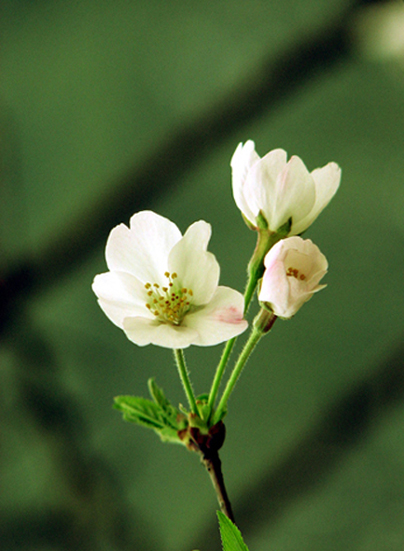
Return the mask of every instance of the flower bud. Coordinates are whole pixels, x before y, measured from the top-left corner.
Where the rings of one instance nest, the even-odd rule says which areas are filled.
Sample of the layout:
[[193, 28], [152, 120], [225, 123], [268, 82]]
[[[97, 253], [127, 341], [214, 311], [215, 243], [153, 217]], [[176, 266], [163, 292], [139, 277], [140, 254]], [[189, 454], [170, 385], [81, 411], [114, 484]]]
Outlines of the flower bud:
[[327, 286], [318, 284], [327, 271], [328, 265], [326, 258], [311, 240], [304, 240], [300, 237], [296, 236], [281, 240], [275, 244], [265, 257], [265, 270], [259, 295], [259, 300], [262, 306], [270, 310], [277, 316], [284, 319], [288, 319], [295, 315], [302, 305], [310, 299], [314, 293]]

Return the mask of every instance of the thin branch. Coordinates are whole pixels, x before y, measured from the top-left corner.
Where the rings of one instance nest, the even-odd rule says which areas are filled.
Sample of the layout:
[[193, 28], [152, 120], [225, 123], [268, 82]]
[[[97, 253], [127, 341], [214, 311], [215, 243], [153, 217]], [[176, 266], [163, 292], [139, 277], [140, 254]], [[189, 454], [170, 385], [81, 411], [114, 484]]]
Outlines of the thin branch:
[[[235, 516], [245, 535], [253, 533], [262, 527], [271, 525], [297, 498], [301, 499], [328, 476], [332, 474], [346, 457], [393, 408], [403, 403], [404, 395], [404, 346], [400, 343], [394, 352], [381, 362], [378, 370], [369, 369], [369, 375], [340, 397], [332, 407], [328, 406], [319, 416], [317, 421], [294, 445], [276, 465], [269, 464], [268, 470], [263, 472], [254, 485], [249, 485], [243, 494], [239, 494], [235, 506]], [[203, 526], [199, 534], [193, 536], [193, 545], [200, 546], [207, 541], [215, 542], [216, 522]], [[221, 545], [213, 543], [210, 551], [219, 551]]]
[[221, 467], [221, 461], [218, 452], [215, 450], [208, 454], [201, 453], [201, 460], [207, 471], [211, 479], [221, 511], [233, 522], [235, 522], [231, 504], [226, 489]]

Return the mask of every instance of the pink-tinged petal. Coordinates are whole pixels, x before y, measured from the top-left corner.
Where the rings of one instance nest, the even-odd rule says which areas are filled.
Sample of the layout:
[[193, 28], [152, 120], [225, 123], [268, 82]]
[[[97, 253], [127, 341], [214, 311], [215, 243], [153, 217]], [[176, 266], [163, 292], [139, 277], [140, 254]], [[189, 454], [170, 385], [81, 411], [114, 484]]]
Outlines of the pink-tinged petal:
[[244, 298], [239, 292], [227, 287], [219, 286], [210, 303], [205, 307], [197, 311], [186, 316], [183, 323], [188, 327], [196, 331], [198, 336], [193, 343], [200, 346], [208, 346], [215, 345], [230, 339], [244, 332], [248, 325], [247, 321], [243, 319]]
[[240, 143], [237, 148], [231, 160], [232, 176], [232, 186], [234, 199], [239, 209], [250, 222], [255, 223], [255, 215], [251, 210], [245, 197], [244, 188], [248, 173], [252, 166], [257, 163], [260, 159], [259, 155], [255, 151], [255, 145], [253, 141], [249, 140], [244, 144]]
[[92, 288], [99, 300], [100, 306], [109, 319], [116, 325], [121, 328], [123, 327], [123, 319], [128, 316], [149, 315], [145, 304], [147, 301], [146, 291], [143, 284], [133, 276], [127, 273], [121, 272], [108, 272], [96, 276], [93, 283]]
[[311, 174], [315, 184], [316, 196], [314, 205], [311, 211], [304, 217], [294, 225], [294, 233], [299, 234], [306, 230], [314, 221], [331, 200], [337, 191], [340, 184], [341, 176], [341, 169], [336, 163], [332, 162], [325, 166], [314, 170]]
[[164, 273], [167, 269], [168, 256], [171, 249], [181, 238], [181, 233], [175, 224], [165, 218], [150, 211], [143, 211], [134, 215], [130, 221], [130, 229], [121, 224], [112, 230], [108, 239], [106, 249], [106, 257], [108, 268], [112, 271], [122, 271], [134, 274], [141, 282], [164, 283]]
[[178, 285], [184, 288], [191, 289], [193, 293], [193, 304], [198, 305], [202, 305], [208, 303], [211, 299], [217, 287], [220, 273], [220, 267], [214, 255], [206, 251], [211, 233], [211, 226], [203, 221], [198, 221], [190, 226], [183, 237], [173, 248], [169, 256], [168, 269], [170, 273], [174, 272], [178, 274]]
[[153, 320], [141, 317], [135, 317], [124, 319], [124, 330], [129, 340], [140, 346], [152, 344], [167, 348], [186, 348], [193, 344], [197, 336], [196, 331], [187, 327], [170, 325], [161, 323], [154, 319]]
[[289, 300], [289, 295], [290, 291], [289, 282], [285, 271], [285, 267], [282, 261], [275, 260], [271, 263], [270, 268], [267, 268], [264, 273], [259, 294], [259, 301], [275, 305], [278, 313], [275, 315], [280, 315], [280, 305], [282, 305]]

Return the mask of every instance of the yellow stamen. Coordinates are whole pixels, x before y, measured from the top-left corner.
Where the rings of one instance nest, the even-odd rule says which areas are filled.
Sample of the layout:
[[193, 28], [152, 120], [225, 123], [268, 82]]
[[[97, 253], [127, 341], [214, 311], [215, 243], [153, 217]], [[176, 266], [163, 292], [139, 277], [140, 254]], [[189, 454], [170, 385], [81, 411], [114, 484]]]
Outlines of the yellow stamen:
[[184, 287], [176, 286], [172, 281], [179, 277], [176, 272], [170, 273], [165, 271], [164, 275], [168, 280], [167, 286], [160, 287], [159, 283], [153, 283], [147, 282], [145, 286], [148, 296], [152, 297], [152, 302], [146, 303], [146, 306], [160, 322], [180, 325], [184, 317], [191, 306], [191, 298], [193, 294], [192, 290]]

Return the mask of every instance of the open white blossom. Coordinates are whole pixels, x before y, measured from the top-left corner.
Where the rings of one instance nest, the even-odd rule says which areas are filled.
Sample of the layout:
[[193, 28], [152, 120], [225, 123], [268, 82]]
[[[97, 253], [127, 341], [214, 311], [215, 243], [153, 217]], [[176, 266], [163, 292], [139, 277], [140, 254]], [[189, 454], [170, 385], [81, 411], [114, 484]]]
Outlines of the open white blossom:
[[268, 225], [268, 229], [275, 232], [291, 219], [291, 227], [288, 235], [298, 235], [309, 227], [333, 197], [339, 187], [341, 171], [337, 164], [332, 162], [309, 173], [302, 160], [295, 155], [287, 162], [287, 153], [282, 149], [276, 149], [270, 152], [261, 159], [255, 150], [255, 143], [249, 139], [245, 144], [239, 144], [231, 160], [233, 193], [236, 204], [249, 223], [254, 227], [258, 226], [257, 217], [261, 213], [264, 217]]
[[259, 295], [259, 301], [267, 306], [280, 318], [288, 319], [295, 315], [302, 305], [310, 299], [314, 293], [327, 286], [318, 284], [327, 271], [328, 265], [326, 258], [311, 240], [304, 240], [300, 237], [296, 236], [281, 240], [272, 247], [265, 257], [265, 270]]
[[150, 211], [141, 211], [130, 219], [130, 228], [121, 223], [110, 232], [106, 247], [106, 262], [110, 271], [96, 276], [92, 287], [104, 312], [114, 324], [123, 329], [129, 339], [140, 346], [152, 344], [170, 348], [185, 348], [192, 344], [203, 346], [215, 345], [242, 333], [247, 327], [247, 323], [243, 318], [243, 296], [233, 289], [218, 285], [220, 269], [215, 256], [206, 250], [211, 234], [211, 225], [201, 220], [191, 225], [183, 236], [177, 226], [167, 219]]

